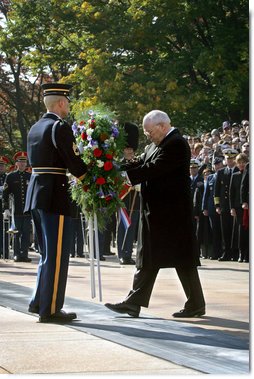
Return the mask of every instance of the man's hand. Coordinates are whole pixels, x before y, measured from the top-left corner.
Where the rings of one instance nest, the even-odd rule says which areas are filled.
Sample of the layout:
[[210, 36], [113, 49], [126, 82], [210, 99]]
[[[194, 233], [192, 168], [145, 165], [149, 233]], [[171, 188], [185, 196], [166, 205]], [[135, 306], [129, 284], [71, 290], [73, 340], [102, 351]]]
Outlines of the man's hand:
[[221, 208], [220, 207], [216, 207], [216, 211], [220, 216], [221, 212]]
[[6, 209], [3, 213], [3, 218], [4, 220], [8, 220], [10, 217], [10, 213], [9, 209]]

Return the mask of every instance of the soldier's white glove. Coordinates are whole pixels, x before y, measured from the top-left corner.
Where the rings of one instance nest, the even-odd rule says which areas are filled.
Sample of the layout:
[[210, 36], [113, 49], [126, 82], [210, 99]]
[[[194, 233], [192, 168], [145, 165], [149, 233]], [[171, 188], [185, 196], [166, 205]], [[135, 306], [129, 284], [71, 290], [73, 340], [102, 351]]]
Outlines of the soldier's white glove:
[[3, 216], [4, 220], [8, 220], [10, 217], [10, 213], [9, 209], [7, 209], [3, 212]]

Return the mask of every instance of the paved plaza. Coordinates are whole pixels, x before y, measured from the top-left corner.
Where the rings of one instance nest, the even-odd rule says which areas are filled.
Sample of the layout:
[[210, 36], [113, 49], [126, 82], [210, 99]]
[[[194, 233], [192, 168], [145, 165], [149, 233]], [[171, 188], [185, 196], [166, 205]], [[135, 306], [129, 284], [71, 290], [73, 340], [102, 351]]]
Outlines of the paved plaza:
[[38, 260], [38, 254], [31, 252], [32, 263], [15, 263], [11, 260], [0, 260], [0, 374], [61, 374], [76, 375], [80, 374], [91, 375], [201, 375], [205, 374], [238, 375], [249, 373], [249, 263], [221, 262], [203, 259], [199, 270], [207, 305], [207, 314], [201, 318], [187, 319], [173, 319], [172, 313], [181, 309], [186, 299], [174, 269], [164, 269], [160, 270], [151, 299], [149, 308], [142, 308], [139, 319], [113, 313], [104, 307], [104, 302], [120, 302], [130, 290], [135, 266], [120, 266], [116, 256], [106, 257], [106, 261], [100, 262], [102, 286], [102, 302], [96, 287], [96, 298], [91, 299], [90, 274], [90, 265], [87, 259], [71, 258], [66, 293], [65, 309], [78, 312], [78, 320], [69, 325], [45, 324], [38, 323], [38, 316], [27, 313], [28, 303], [35, 285]]

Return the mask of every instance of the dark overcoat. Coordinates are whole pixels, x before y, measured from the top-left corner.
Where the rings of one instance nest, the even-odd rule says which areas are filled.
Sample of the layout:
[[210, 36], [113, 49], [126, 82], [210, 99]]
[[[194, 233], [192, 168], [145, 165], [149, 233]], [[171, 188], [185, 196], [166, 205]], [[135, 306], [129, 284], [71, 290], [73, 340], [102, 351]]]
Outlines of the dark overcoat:
[[128, 176], [133, 185], [141, 183], [141, 211], [138, 240], [136, 263], [137, 268], [148, 267], [158, 268], [169, 267], [194, 267], [200, 265], [198, 248], [194, 230], [192, 214], [192, 203], [189, 172], [190, 159], [191, 155], [189, 146], [187, 142], [181, 135], [177, 129], [173, 129], [163, 140], [158, 147], [153, 143], [148, 147], [140, 160], [131, 166], [126, 167]]

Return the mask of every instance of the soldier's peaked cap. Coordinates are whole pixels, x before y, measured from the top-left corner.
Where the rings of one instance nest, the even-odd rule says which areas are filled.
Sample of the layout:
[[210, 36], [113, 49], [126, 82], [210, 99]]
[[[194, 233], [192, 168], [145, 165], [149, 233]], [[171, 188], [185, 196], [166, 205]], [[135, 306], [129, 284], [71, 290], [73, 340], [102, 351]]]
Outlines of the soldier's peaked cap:
[[6, 157], [2, 155], [0, 155], [0, 164], [8, 164], [9, 163], [9, 159]]
[[13, 158], [15, 162], [16, 161], [26, 161], [27, 159], [27, 152], [20, 151], [16, 153]]
[[223, 153], [226, 158], [235, 158], [238, 154], [239, 152], [235, 149], [229, 149], [231, 148], [223, 150]]
[[45, 83], [41, 85], [41, 86], [43, 90], [43, 97], [51, 95], [64, 96], [69, 100], [70, 100], [69, 95], [70, 95], [70, 91], [72, 87], [73, 86], [69, 84], [57, 83]]
[[137, 125], [131, 122], [125, 122], [124, 124], [124, 128], [126, 135], [126, 147], [130, 147], [134, 149], [132, 150], [137, 150], [139, 142], [139, 130]]

